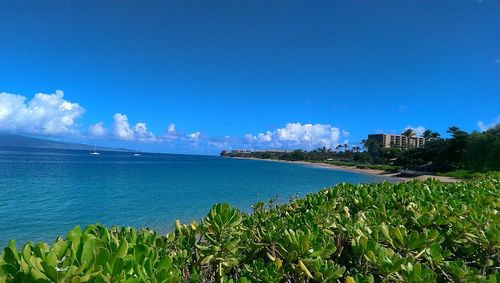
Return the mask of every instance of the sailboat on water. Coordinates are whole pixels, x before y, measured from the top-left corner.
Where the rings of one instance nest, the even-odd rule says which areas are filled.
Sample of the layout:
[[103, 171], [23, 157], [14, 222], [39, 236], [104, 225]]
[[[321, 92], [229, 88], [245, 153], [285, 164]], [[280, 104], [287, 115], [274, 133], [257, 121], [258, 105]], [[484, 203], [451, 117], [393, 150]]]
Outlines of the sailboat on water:
[[89, 154], [92, 155], [100, 155], [100, 153], [98, 152], [96, 152], [96, 145], [94, 145], [94, 151]]
[[137, 148], [135, 152], [133, 155], [134, 156], [142, 156], [138, 153]]

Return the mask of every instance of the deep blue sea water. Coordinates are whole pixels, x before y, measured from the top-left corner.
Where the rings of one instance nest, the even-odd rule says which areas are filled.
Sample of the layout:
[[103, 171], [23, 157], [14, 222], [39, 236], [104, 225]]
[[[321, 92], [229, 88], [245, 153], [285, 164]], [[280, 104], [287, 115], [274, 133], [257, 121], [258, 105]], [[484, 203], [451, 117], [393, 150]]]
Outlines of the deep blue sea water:
[[341, 182], [362, 183], [384, 181], [383, 177], [361, 174], [297, 164], [252, 160], [231, 159], [212, 156], [153, 154], [143, 153], [139, 158], [127, 152], [103, 152], [98, 156], [91, 156], [88, 151], [0, 148], [0, 247], [6, 246], [10, 239], [16, 239], [19, 246], [27, 241], [52, 241], [59, 235], [63, 235], [74, 226], [98, 223], [113, 226], [149, 227], [164, 232], [172, 229], [176, 219], [186, 222], [202, 219], [214, 203], [227, 202], [247, 212], [251, 212], [251, 205], [258, 201], [265, 201], [279, 194], [281, 200], [287, 200], [293, 194], [304, 195]]

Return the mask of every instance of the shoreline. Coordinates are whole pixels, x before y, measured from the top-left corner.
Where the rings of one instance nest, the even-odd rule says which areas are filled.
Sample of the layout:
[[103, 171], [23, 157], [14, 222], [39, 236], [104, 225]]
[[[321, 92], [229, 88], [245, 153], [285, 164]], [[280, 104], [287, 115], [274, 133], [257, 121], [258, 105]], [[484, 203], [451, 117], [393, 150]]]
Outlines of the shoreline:
[[299, 164], [315, 167], [322, 168], [359, 173], [367, 174], [369, 175], [387, 177], [395, 179], [398, 182], [407, 182], [413, 180], [424, 180], [432, 178], [444, 183], [454, 183], [460, 181], [460, 180], [452, 177], [444, 176], [429, 175], [413, 176], [403, 176], [398, 172], [390, 172], [383, 170], [378, 169], [360, 168], [353, 167], [347, 166], [336, 165], [320, 162], [298, 161], [281, 160], [273, 159], [245, 158], [247, 157], [227, 157], [230, 158], [248, 160], [254, 160], [274, 162], [290, 163]]

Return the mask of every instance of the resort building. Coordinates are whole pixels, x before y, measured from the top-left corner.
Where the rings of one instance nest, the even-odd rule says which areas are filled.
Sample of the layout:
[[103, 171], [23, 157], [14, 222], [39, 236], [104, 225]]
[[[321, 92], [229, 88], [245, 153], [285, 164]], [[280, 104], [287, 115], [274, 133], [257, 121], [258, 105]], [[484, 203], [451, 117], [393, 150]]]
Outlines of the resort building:
[[383, 148], [393, 148], [391, 147], [397, 148], [406, 149], [418, 147], [425, 147], [425, 138], [421, 137], [408, 137], [403, 135], [393, 134], [371, 134], [367, 136], [369, 140], [374, 140], [382, 144]]
[[241, 149], [234, 149], [236, 150], [231, 150], [231, 153], [249, 153], [252, 151]]
[[259, 153], [284, 153], [291, 152], [288, 150], [256, 150], [252, 152]]

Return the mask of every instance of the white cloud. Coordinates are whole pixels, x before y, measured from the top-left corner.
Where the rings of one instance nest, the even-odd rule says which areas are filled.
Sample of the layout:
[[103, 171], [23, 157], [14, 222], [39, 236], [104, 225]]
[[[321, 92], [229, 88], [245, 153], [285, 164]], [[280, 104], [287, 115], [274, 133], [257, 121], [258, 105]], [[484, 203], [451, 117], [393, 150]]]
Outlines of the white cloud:
[[134, 128], [134, 133], [136, 138], [142, 141], [149, 140], [155, 140], [156, 138], [154, 134], [152, 132], [148, 131], [146, 123], [140, 122], [136, 124]]
[[345, 130], [341, 130], [328, 124], [311, 124], [289, 123], [283, 128], [279, 128], [273, 131], [266, 131], [266, 133], [260, 133], [254, 136], [248, 134], [244, 136], [247, 142], [252, 142], [256, 141], [260, 146], [264, 145], [268, 147], [283, 148], [297, 148], [310, 149], [323, 146], [331, 148], [338, 144], [339, 139], [341, 136], [346, 137], [350, 134]]
[[481, 132], [487, 131], [490, 128], [489, 125], [484, 124], [484, 122], [480, 121], [478, 121], [477, 125]]
[[256, 139], [260, 142], [262, 143], [263, 142], [271, 142], [272, 140], [272, 138], [273, 134], [269, 131], [267, 131], [266, 134], [260, 133], [258, 134]]
[[277, 129], [276, 134], [279, 142], [290, 142], [297, 145], [304, 145], [308, 147], [320, 145], [331, 147], [333, 144], [337, 143], [340, 135], [339, 129], [329, 125], [315, 124], [306, 124], [302, 125], [299, 123], [288, 123], [285, 128]]
[[192, 141], [196, 141], [200, 138], [200, 134], [202, 134], [198, 131], [195, 131], [197, 132], [194, 132], [188, 135], [189, 139], [194, 140]]
[[482, 121], [478, 121], [478, 127], [482, 133], [483, 132], [489, 130], [489, 129], [494, 127], [498, 124], [500, 123], [500, 115], [498, 115], [494, 120], [494, 121], [488, 124], [487, 124]]
[[229, 145], [227, 142], [213, 141], [208, 141], [207, 143], [210, 147], [220, 149], [218, 150], [223, 149], [227, 149]]
[[171, 135], [175, 134], [176, 130], [176, 125], [172, 123], [168, 125], [167, 130], [167, 134]]
[[164, 134], [157, 139], [160, 141], [172, 141], [177, 140], [182, 138], [182, 135], [179, 135], [177, 132], [176, 126], [174, 123], [170, 123], [167, 127]]
[[103, 122], [99, 122], [99, 123], [94, 124], [89, 127], [89, 132], [92, 136], [101, 137], [106, 135], [107, 134], [107, 130], [104, 126]]
[[49, 134], [62, 134], [77, 133], [75, 121], [82, 116], [85, 111], [78, 103], [74, 103], [64, 100], [64, 95], [63, 91], [58, 90], [52, 94], [37, 93], [30, 101], [25, 96], [17, 95], [4, 92], [0, 93], [0, 130], [4, 130], [28, 133]]
[[147, 125], [143, 122], [139, 122], [135, 124], [134, 128], [131, 128], [128, 118], [125, 114], [120, 113], [116, 113], [113, 117], [114, 117], [114, 124], [113, 128], [114, 130], [114, 135], [118, 138], [124, 140], [138, 140], [143, 141], [150, 140], [156, 140], [156, 136], [151, 132], [147, 129]]
[[246, 142], [251, 142], [255, 140], [256, 138], [251, 134], [245, 134], [244, 138]]
[[120, 139], [127, 140], [133, 140], [134, 138], [134, 131], [132, 130], [128, 121], [128, 117], [126, 115], [119, 113], [117, 113], [113, 116], [114, 120], [114, 135]]
[[414, 133], [418, 136], [420, 136], [425, 132], [426, 128], [422, 126], [412, 127], [414, 126], [407, 126], [404, 128], [404, 132], [405, 131], [409, 129], [413, 130]]

